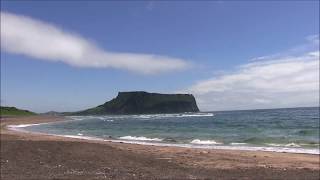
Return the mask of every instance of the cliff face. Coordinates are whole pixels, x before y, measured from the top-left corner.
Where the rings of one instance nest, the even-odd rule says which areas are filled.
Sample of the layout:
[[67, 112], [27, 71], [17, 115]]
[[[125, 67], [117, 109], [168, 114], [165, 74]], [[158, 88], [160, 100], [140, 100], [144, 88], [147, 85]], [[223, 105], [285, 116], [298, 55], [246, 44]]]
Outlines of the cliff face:
[[168, 113], [196, 112], [199, 112], [195, 99], [192, 94], [167, 94], [151, 93], [140, 91], [134, 92], [119, 92], [118, 96], [110, 101], [107, 102], [97, 107], [78, 112], [74, 114], [81, 115], [92, 115], [97, 114], [95, 115], [106, 114], [145, 114]]

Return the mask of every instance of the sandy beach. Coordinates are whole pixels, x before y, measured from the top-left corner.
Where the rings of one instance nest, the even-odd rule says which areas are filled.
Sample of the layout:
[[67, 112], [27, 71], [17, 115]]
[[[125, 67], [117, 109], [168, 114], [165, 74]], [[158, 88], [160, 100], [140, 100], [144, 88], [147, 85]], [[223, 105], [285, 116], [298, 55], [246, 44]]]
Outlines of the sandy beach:
[[10, 180], [19, 179], [291, 179], [320, 179], [319, 155], [268, 152], [252, 151], [218, 150], [194, 149], [188, 148], [151, 146], [78, 139], [31, 133], [14, 131], [7, 128], [8, 125], [40, 123], [64, 120], [63, 117], [39, 116], [31, 116], [27, 117], [13, 117], [1, 118], [1, 179], [6, 179]]

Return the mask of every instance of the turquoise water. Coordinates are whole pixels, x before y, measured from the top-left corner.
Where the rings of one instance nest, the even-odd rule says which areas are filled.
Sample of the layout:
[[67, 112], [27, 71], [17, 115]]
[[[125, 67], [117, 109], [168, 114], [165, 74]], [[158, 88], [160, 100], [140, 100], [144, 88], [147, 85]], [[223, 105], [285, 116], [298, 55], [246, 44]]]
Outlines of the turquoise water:
[[285, 152], [291, 152], [308, 150], [312, 152], [319, 153], [319, 107], [314, 108], [301, 108], [279, 109], [236, 111], [213, 112], [197, 113], [171, 114], [141, 115], [84, 116], [75, 116], [67, 117], [70, 121], [29, 126], [22, 128], [26, 130], [51, 134], [70, 135], [80, 137], [93, 137], [101, 139], [106, 139], [121, 140], [126, 142], [145, 143], [151, 143], [171, 145], [181, 145], [191, 147], [223, 147], [236, 149], [238, 147], [251, 149], [257, 147], [278, 151], [277, 150], [281, 149]]

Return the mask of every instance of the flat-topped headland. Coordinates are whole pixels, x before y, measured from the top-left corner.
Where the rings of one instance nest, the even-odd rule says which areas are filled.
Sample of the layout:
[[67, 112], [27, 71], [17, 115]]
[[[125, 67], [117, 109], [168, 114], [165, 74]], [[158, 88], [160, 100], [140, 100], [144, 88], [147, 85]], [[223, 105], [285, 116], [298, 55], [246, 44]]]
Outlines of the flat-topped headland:
[[200, 112], [195, 99], [192, 94], [170, 94], [150, 93], [142, 91], [132, 91], [130, 92], [119, 92], [117, 97], [103, 104], [96, 107], [85, 110], [72, 113], [70, 114], [77, 115], [92, 115], [115, 114], [155, 114], [172, 113], [195, 112]]

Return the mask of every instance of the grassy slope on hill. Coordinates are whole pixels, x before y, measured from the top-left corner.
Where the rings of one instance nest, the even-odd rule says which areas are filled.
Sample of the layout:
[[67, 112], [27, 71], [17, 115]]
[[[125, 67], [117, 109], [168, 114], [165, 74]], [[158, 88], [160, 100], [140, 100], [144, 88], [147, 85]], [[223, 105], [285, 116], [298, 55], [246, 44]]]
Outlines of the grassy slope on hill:
[[1, 110], [0, 113], [1, 111], [0, 115], [3, 116], [23, 116], [32, 115], [36, 115], [36, 113], [26, 110], [18, 109], [14, 107], [9, 107], [1, 106], [0, 109]]

